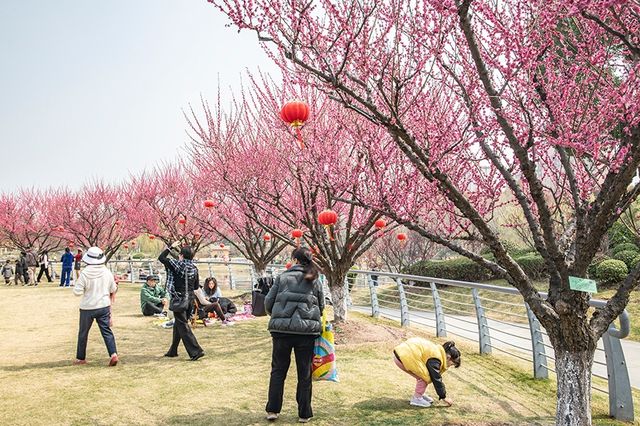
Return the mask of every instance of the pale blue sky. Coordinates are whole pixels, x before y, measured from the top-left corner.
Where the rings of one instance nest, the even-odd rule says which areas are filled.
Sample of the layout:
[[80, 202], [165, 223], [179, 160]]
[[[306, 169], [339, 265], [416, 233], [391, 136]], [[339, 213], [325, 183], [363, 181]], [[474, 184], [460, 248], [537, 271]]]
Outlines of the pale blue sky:
[[85, 181], [95, 178], [118, 181], [155, 164], [184, 154], [183, 147], [187, 141], [182, 109], [199, 102], [200, 94], [213, 100], [217, 90], [218, 75], [223, 87], [238, 88], [246, 68], [276, 73], [276, 68], [259, 47], [254, 34], [225, 27], [227, 19], [205, 0], [1, 0], [0, 8], [0, 191], [13, 191], [19, 187], [67, 186], [75, 188]]

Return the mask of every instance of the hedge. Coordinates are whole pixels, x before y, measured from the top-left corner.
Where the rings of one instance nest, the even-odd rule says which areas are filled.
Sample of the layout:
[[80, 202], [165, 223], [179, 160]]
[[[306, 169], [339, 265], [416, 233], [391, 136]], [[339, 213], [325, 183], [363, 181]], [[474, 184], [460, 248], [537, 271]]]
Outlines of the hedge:
[[[461, 257], [440, 261], [433, 261], [429, 260], [417, 262], [401, 271], [406, 274], [432, 277], [437, 278], [466, 281], [483, 281], [496, 278], [491, 271], [466, 258]], [[546, 277], [546, 269], [542, 257], [536, 253], [530, 253], [520, 257], [514, 258], [528, 276], [534, 280]]]
[[636, 244], [632, 243], [623, 243], [615, 246], [612, 250], [612, 254], [615, 258], [615, 255], [623, 251], [633, 251], [637, 253], [638, 254], [640, 254], [640, 250]]
[[599, 263], [596, 269], [596, 276], [601, 282], [606, 283], [616, 283], [621, 281], [626, 278], [628, 273], [628, 269], [626, 265], [623, 261], [615, 259], [609, 259]]
[[629, 250], [623, 250], [614, 255], [614, 259], [619, 260], [625, 263], [625, 264], [629, 269], [633, 267], [634, 266], [633, 262], [636, 257], [638, 256], [638, 252], [637, 251]]

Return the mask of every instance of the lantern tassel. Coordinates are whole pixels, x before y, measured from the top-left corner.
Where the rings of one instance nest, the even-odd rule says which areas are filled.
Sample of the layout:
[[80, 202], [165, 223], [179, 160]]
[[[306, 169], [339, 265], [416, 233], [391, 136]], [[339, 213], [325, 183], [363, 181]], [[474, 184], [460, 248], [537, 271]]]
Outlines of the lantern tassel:
[[325, 225], [325, 229], [328, 237], [330, 241], [335, 241], [331, 228], [331, 225]]
[[304, 142], [303, 142], [301, 133], [300, 128], [299, 126], [295, 126], [296, 133], [299, 145], [301, 149], [304, 149]]

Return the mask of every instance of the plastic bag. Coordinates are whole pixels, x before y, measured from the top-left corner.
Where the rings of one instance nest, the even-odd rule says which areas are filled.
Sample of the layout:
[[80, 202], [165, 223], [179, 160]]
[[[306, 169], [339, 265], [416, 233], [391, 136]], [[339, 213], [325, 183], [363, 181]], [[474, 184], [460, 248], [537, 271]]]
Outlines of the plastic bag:
[[322, 317], [322, 332], [321, 336], [317, 337], [314, 344], [314, 356], [312, 366], [312, 378], [315, 380], [325, 380], [339, 382], [338, 377], [335, 357], [334, 336], [332, 325], [326, 321], [326, 311], [324, 311]]

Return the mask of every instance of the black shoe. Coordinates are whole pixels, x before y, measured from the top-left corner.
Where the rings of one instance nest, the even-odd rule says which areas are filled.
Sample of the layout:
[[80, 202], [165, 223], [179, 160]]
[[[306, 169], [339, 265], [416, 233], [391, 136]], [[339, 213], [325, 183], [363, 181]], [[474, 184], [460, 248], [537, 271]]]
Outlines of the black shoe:
[[200, 353], [190, 358], [191, 361], [196, 361], [204, 356], [205, 354], [204, 352], [200, 352]]
[[172, 353], [168, 352], [164, 354], [164, 357], [170, 357], [170, 358], [174, 357], [178, 357], [178, 354], [176, 353]]

